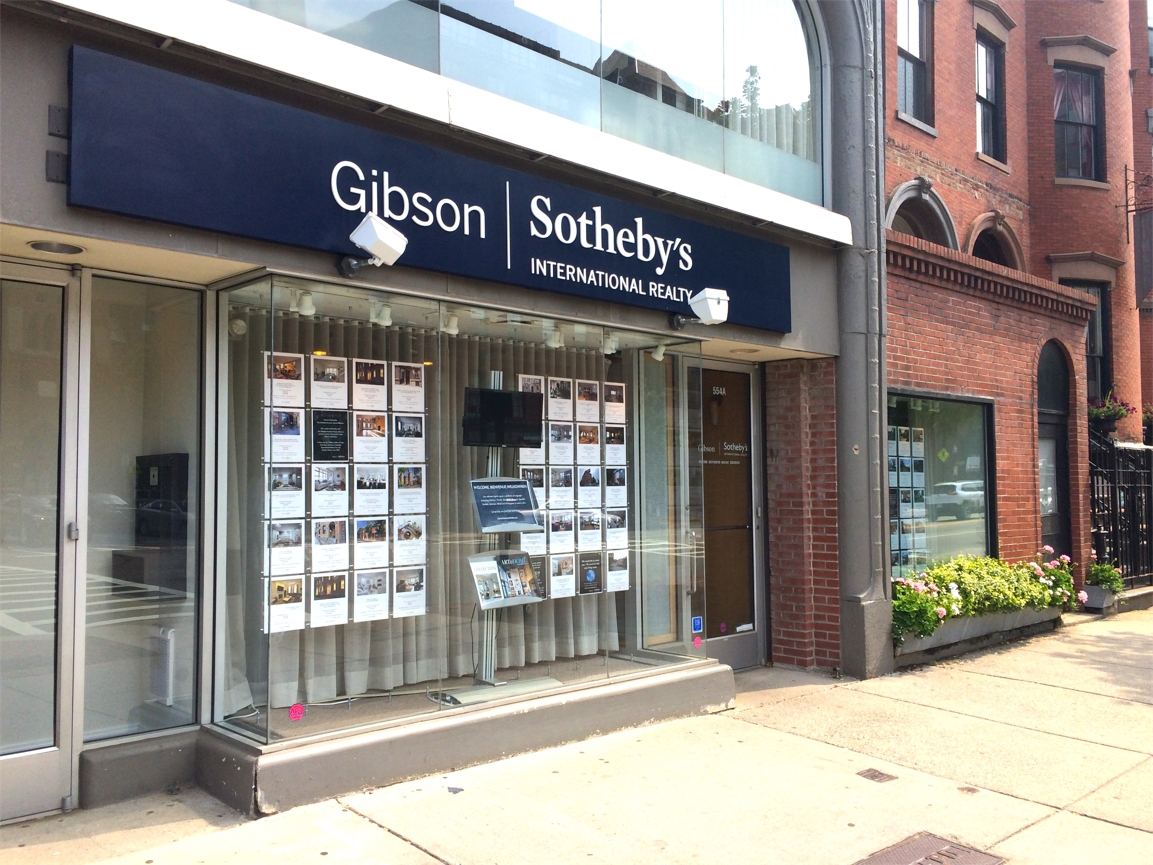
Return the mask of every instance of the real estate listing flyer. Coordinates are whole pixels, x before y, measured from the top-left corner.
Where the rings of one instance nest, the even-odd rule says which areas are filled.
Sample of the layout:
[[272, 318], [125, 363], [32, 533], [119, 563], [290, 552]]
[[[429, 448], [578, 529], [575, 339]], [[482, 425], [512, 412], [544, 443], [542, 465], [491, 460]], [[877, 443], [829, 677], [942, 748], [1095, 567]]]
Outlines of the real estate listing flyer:
[[609, 549], [606, 554], [607, 564], [605, 583], [605, 590], [609, 592], [624, 591], [629, 588], [629, 567], [628, 560], [629, 554], [627, 549]]
[[353, 566], [358, 569], [373, 569], [389, 567], [390, 537], [389, 533], [388, 518], [384, 516], [373, 516], [368, 518], [357, 517], [354, 522], [355, 528], [353, 554]]
[[625, 465], [627, 461], [626, 436], [626, 427], [622, 425], [605, 425], [604, 430], [604, 441], [605, 463], [609, 465]]
[[408, 465], [394, 464], [393, 498], [393, 513], [423, 513], [427, 508], [427, 502], [425, 484], [425, 465]]
[[387, 362], [353, 358], [353, 407], [357, 409], [384, 412], [388, 407], [387, 393], [388, 389]]
[[296, 463], [305, 461], [304, 409], [273, 409], [265, 411], [265, 459], [270, 462], [279, 463]]
[[312, 374], [311, 379], [311, 404], [312, 408], [333, 409], [348, 409], [347, 361], [345, 358], [322, 356], [312, 356], [311, 361]]
[[573, 380], [565, 378], [553, 378], [548, 378], [547, 411], [548, 419], [556, 421], [573, 421]]
[[625, 467], [606, 467], [604, 471], [604, 482], [605, 506], [611, 508], [620, 508], [627, 507], [628, 501], [627, 474], [629, 470]]
[[270, 634], [304, 629], [305, 625], [304, 576], [281, 579], [273, 578], [266, 580], [268, 590], [266, 611], [266, 631]]
[[311, 575], [311, 593], [309, 623], [312, 628], [333, 626], [348, 623], [347, 572], [316, 574]]
[[397, 618], [423, 615], [426, 610], [426, 570], [423, 566], [415, 568], [398, 568], [394, 570], [394, 588], [393, 617]]
[[398, 566], [407, 565], [424, 564], [427, 558], [426, 541], [426, 519], [424, 515], [402, 515], [393, 518], [393, 563]]
[[548, 593], [550, 598], [559, 598], [574, 597], [576, 593], [576, 566], [574, 553], [558, 555], [549, 556], [550, 565]]
[[418, 363], [403, 363], [393, 362], [392, 367], [392, 408], [394, 412], [409, 413], [423, 413], [425, 409], [425, 390], [424, 385], [425, 365]]
[[360, 622], [380, 620], [389, 618], [390, 576], [388, 569], [357, 571], [355, 575], [355, 591], [353, 603], [353, 621]]
[[575, 548], [574, 512], [570, 510], [548, 511], [548, 546], [551, 553], [573, 552]]
[[600, 436], [600, 424], [589, 423], [585, 424], [577, 423], [576, 428], [576, 461], [582, 463], [600, 463], [601, 459]]
[[301, 519], [290, 521], [272, 521], [267, 524], [266, 540], [267, 538], [265, 572], [271, 576], [278, 576], [292, 574], [302, 574], [305, 570], [304, 540], [305, 524]]
[[356, 461], [371, 462], [388, 462], [388, 431], [389, 423], [387, 414], [380, 412], [353, 412], [353, 457]]
[[577, 590], [580, 595], [600, 593], [603, 589], [602, 580], [603, 556], [600, 551], [582, 552], [577, 553], [578, 586]]
[[426, 455], [424, 426], [425, 422], [425, 416], [421, 414], [394, 414], [393, 459], [399, 462], [410, 462], [421, 463], [425, 461]]
[[601, 418], [600, 389], [600, 383], [596, 381], [577, 379], [575, 383], [576, 396], [575, 409], [575, 421], [583, 422], [599, 423]]
[[354, 511], [358, 515], [364, 515], [389, 513], [389, 487], [390, 465], [384, 464], [356, 463], [355, 468]]
[[348, 521], [346, 517], [339, 519], [312, 519], [311, 524], [311, 569], [315, 572], [349, 569], [349, 554]]
[[610, 383], [603, 384], [604, 398], [604, 419], [605, 423], [624, 424], [626, 420], [625, 385], [620, 383]]
[[348, 478], [349, 466], [345, 464], [314, 463], [311, 468], [312, 472], [312, 490], [311, 513], [312, 517], [346, 516], [349, 511]]
[[270, 519], [303, 518], [305, 513], [304, 464], [295, 465], [273, 465], [268, 468], [269, 497], [266, 512]]
[[276, 407], [305, 407], [304, 357], [302, 354], [296, 354], [277, 352], [265, 352], [266, 371], [264, 404]]

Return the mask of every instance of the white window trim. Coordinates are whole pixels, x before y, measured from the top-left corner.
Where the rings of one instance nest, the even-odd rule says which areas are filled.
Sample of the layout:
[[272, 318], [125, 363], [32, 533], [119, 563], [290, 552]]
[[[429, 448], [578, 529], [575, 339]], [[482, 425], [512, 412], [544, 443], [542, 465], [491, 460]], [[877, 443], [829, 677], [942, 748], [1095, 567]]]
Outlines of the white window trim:
[[689, 199], [699, 201], [833, 243], [853, 245], [851, 223], [847, 217], [827, 209], [617, 137], [224, 0], [56, 0], [61, 5], [150, 32], [183, 43], [488, 137]]

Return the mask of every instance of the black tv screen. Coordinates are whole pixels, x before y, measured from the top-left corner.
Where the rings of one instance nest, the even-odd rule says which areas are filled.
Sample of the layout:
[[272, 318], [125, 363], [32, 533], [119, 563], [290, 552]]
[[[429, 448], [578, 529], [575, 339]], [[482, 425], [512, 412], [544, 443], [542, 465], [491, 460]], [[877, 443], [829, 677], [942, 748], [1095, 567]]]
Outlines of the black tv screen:
[[464, 446], [539, 448], [542, 444], [543, 394], [525, 392], [475, 388], [466, 388], [463, 421], [463, 442]]

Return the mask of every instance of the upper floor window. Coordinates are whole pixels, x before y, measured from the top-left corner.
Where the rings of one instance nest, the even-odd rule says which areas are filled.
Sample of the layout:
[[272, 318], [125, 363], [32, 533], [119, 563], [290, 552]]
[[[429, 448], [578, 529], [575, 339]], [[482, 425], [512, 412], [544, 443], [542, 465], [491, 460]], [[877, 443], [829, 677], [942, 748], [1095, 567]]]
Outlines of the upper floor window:
[[898, 77], [898, 111], [928, 124], [932, 124], [932, 0], [897, 0]]
[[394, 0], [232, 0], [333, 37], [600, 130], [813, 203], [823, 203], [820, 108], [820, 68], [812, 20], [803, 0], [646, 0]]
[[1086, 352], [1086, 373], [1087, 397], [1090, 401], [1103, 399], [1112, 387], [1109, 350], [1111, 329], [1109, 284], [1103, 282], [1069, 279], [1061, 279], [1059, 284], [1083, 290], [1097, 298], [1097, 305], [1092, 314], [1087, 327]]
[[1004, 94], [1004, 47], [982, 33], [978, 33], [976, 44], [976, 105], [977, 151], [1001, 162], [1006, 162], [1006, 148]]
[[1055, 173], [1057, 177], [1078, 178], [1101, 181], [1105, 179], [1104, 113], [1102, 75], [1100, 71], [1082, 68], [1054, 66]]

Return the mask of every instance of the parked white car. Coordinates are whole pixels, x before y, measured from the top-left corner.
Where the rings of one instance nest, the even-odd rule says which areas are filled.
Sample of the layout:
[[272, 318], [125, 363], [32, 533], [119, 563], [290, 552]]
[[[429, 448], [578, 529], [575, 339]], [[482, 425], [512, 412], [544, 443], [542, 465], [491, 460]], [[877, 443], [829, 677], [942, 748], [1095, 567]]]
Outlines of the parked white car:
[[934, 522], [942, 516], [952, 516], [959, 520], [964, 520], [976, 515], [983, 515], [985, 511], [985, 494], [983, 481], [940, 482], [934, 486], [928, 502], [928, 516]]

